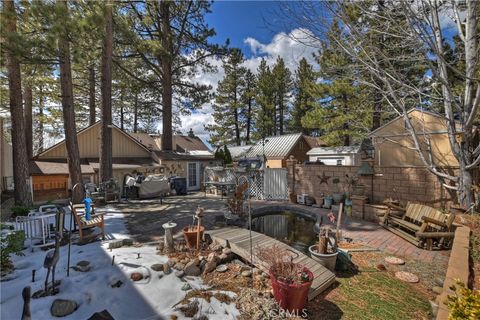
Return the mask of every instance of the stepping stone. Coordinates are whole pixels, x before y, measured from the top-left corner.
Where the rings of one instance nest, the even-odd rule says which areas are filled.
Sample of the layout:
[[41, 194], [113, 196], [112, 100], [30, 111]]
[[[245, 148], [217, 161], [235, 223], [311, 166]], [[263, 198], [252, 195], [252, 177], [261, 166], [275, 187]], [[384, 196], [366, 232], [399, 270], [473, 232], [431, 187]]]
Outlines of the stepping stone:
[[144, 278], [142, 274], [138, 272], [133, 272], [130, 276], [131, 280], [135, 281], [139, 281], [143, 279]]
[[77, 262], [77, 264], [76, 265], [80, 267], [86, 267], [90, 265], [90, 262], [85, 260], [84, 260]]
[[104, 311], [94, 313], [88, 320], [114, 320], [113, 316], [106, 310], [102, 310]]
[[52, 316], [57, 317], [63, 317], [68, 315], [74, 312], [78, 307], [77, 303], [75, 301], [62, 299], [56, 299], [52, 304], [50, 311], [51, 311]]
[[163, 264], [153, 264], [150, 268], [153, 270], [158, 272], [163, 271]]
[[419, 277], [411, 273], [403, 271], [399, 271], [395, 273], [395, 277], [403, 281], [411, 283], [418, 283], [419, 281]]
[[180, 278], [182, 278], [185, 274], [185, 272], [181, 270], [177, 271], [173, 274], [177, 277]]
[[405, 261], [399, 258], [393, 256], [389, 256], [385, 258], [385, 261], [390, 264], [395, 265], [401, 265], [405, 264]]

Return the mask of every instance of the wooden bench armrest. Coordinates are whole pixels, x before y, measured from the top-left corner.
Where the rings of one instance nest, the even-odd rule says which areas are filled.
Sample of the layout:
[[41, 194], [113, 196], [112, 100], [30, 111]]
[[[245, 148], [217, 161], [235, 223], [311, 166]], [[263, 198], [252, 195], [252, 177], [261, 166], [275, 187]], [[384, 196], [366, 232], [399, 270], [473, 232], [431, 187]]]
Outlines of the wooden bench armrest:
[[406, 208], [399, 206], [389, 202], [385, 202], [384, 204], [390, 208], [393, 209], [398, 210], [404, 212], [406, 212]]
[[425, 238], [442, 238], [440, 237], [449, 238], [454, 238], [455, 233], [453, 232], [416, 232], [416, 236], [418, 237]]
[[424, 222], [436, 224], [436, 225], [447, 228], [448, 227], [446, 223], [443, 222], [427, 216], [423, 216], [422, 219]]

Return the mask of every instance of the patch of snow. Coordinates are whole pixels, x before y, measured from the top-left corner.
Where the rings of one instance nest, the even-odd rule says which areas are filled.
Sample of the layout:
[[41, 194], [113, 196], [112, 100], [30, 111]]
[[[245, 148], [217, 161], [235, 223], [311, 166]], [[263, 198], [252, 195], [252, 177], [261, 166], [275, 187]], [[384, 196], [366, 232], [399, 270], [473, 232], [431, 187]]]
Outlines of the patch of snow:
[[[57, 295], [31, 300], [32, 319], [52, 319], [50, 308], [55, 299], [63, 299], [74, 300], [79, 306], [78, 310], [62, 319], [87, 319], [94, 313], [107, 309], [116, 320], [129, 319], [152, 319], [167, 318], [174, 313], [180, 319], [186, 318], [173, 307], [182, 300], [187, 293], [181, 290], [186, 280], [193, 289], [207, 288], [199, 277], [186, 277], [183, 281], [175, 276], [173, 272], [167, 275], [150, 269], [151, 265], [168, 262], [168, 256], [158, 255], [154, 246], [126, 247], [108, 250], [108, 241], [90, 243], [82, 246], [71, 245], [71, 267], [81, 260], [88, 260], [92, 269], [88, 272], [81, 272], [70, 269], [70, 277], [66, 277], [68, 245], [60, 248], [60, 259], [57, 265], [55, 280], [61, 280], [60, 291]], [[10, 276], [13, 280], [1, 282], [0, 319], [20, 319], [23, 306], [21, 291], [26, 286], [31, 286], [32, 293], [43, 289], [47, 270], [42, 267], [46, 252], [37, 249], [33, 252], [28, 248], [23, 251], [24, 256], [13, 256], [12, 259], [16, 268]], [[107, 207], [98, 212], [106, 212], [105, 219], [107, 239], [119, 239], [128, 238], [123, 217], [121, 213]], [[206, 314], [211, 319], [234, 319], [239, 313], [233, 302], [229, 305], [212, 298], [210, 304], [201, 299], [199, 306], [203, 314], [209, 310], [214, 310], [216, 314]], [[135, 283], [130, 279], [131, 272], [140, 272], [145, 278]], [[119, 280], [124, 284], [118, 288], [110, 287]], [[36, 280], [32, 283], [32, 270], [36, 270]]]

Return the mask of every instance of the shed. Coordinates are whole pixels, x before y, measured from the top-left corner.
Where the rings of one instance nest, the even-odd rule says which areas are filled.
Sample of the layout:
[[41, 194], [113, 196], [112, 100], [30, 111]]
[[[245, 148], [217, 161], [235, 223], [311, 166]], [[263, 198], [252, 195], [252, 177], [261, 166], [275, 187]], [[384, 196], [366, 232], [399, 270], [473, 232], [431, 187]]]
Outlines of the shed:
[[307, 154], [309, 157], [309, 161], [314, 162], [321, 162], [326, 165], [347, 165], [352, 166], [359, 165], [360, 159], [359, 153], [360, 149], [360, 146], [341, 146], [339, 147], [320, 147], [314, 148], [307, 152]]

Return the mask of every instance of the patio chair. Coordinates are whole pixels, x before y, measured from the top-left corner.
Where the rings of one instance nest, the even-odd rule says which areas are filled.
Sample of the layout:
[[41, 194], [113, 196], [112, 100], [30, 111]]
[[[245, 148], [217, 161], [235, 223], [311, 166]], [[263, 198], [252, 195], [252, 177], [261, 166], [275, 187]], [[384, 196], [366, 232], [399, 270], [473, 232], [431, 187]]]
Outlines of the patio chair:
[[52, 238], [53, 233], [50, 227], [53, 218], [53, 223], [55, 223], [55, 213], [51, 214], [47, 214], [39, 212], [31, 212], [26, 216], [20, 216], [16, 217], [15, 226], [15, 231], [24, 231], [25, 235], [25, 239], [30, 240], [30, 245], [33, 251], [33, 247], [42, 247], [51, 245], [53, 243]]
[[70, 203], [71, 212], [75, 220], [76, 225], [78, 226], [80, 238], [80, 242], [84, 242], [88, 238], [97, 238], [98, 234], [93, 233], [88, 236], [84, 234], [86, 229], [92, 229], [93, 227], [97, 227], [101, 229], [102, 240], [106, 239], [105, 238], [104, 221], [104, 213], [96, 213], [94, 204], [91, 205], [91, 219], [87, 221], [85, 218], [85, 204], [74, 204]]

